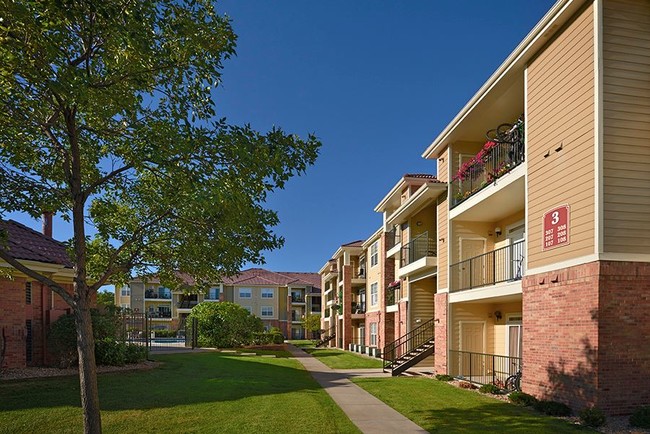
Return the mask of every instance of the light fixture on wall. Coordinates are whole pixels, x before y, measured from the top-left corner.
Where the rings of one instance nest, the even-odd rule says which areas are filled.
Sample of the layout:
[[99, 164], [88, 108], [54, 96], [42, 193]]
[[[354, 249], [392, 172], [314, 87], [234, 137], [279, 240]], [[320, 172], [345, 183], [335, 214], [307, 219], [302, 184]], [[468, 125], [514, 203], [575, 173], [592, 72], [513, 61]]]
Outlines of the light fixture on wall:
[[416, 224], [416, 226], [421, 226], [422, 225], [422, 221], [417, 221]]
[[502, 313], [498, 310], [494, 312], [494, 315], [497, 321], [501, 320], [502, 318]]
[[495, 231], [496, 236], [499, 237], [502, 233], [502, 231], [500, 227], [496, 227], [494, 231]]

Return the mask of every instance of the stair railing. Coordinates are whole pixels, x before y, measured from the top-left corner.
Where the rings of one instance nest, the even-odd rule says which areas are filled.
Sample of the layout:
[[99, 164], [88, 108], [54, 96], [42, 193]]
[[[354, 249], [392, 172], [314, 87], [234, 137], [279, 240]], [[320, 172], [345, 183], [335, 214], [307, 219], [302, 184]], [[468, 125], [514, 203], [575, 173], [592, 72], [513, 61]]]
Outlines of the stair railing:
[[328, 331], [322, 335], [320, 341], [316, 344], [316, 348], [328, 342], [334, 338], [335, 336], [335, 326], [331, 326]]
[[429, 341], [434, 337], [435, 327], [435, 320], [431, 319], [408, 333], [400, 337], [396, 340], [386, 345], [382, 352], [383, 368], [384, 372], [388, 367], [392, 368], [395, 361], [400, 357], [419, 347]]

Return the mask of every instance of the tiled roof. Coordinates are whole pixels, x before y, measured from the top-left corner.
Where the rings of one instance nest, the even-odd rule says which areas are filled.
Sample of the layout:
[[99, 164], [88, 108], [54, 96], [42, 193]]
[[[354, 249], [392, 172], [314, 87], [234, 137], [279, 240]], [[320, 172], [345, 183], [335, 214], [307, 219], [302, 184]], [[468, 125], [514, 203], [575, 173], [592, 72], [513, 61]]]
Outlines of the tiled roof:
[[415, 174], [408, 173], [403, 176], [403, 178], [413, 178], [426, 179], [430, 181], [441, 183], [443, 183], [444, 182], [438, 180], [434, 175], [429, 174], [413, 173]]
[[253, 268], [241, 271], [238, 275], [223, 279], [225, 284], [230, 285], [273, 285], [277, 286], [298, 285], [309, 285], [320, 288], [320, 276], [316, 273], [286, 272], [275, 272], [259, 268]]
[[69, 268], [73, 266], [64, 244], [40, 233], [15, 221], [11, 220], [5, 221], [0, 219], [0, 231], [6, 231], [8, 239], [6, 249], [13, 258], [21, 260], [28, 260], [46, 263], [62, 265]]
[[361, 247], [365, 240], [358, 240], [348, 243], [342, 245], [342, 247]]

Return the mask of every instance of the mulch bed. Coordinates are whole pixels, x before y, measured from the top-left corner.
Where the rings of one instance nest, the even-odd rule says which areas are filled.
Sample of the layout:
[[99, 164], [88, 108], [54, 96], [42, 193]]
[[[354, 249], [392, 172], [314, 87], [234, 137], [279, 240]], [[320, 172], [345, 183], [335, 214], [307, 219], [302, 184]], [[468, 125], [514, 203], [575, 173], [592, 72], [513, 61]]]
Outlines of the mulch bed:
[[[0, 370], [0, 381], [37, 378], [78, 375], [78, 368], [29, 367], [20, 369], [8, 369]], [[147, 370], [156, 368], [160, 366], [160, 362], [148, 361], [140, 363], [121, 366], [97, 366], [97, 373], [119, 372], [137, 370]]]

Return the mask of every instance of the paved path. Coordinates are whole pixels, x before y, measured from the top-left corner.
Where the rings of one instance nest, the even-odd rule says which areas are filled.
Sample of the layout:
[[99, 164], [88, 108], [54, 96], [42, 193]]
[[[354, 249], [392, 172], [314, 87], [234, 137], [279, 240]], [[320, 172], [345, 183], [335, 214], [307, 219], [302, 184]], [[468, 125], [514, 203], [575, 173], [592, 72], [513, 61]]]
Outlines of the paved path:
[[292, 345], [288, 345], [288, 349], [294, 356], [327, 392], [358, 428], [364, 433], [380, 434], [385, 433], [398, 433], [402, 434], [417, 433], [427, 433], [427, 431], [361, 388], [350, 381], [349, 377], [353, 375], [372, 376], [390, 376], [377, 369], [371, 370], [345, 370], [335, 371], [325, 365], [316, 358]]

